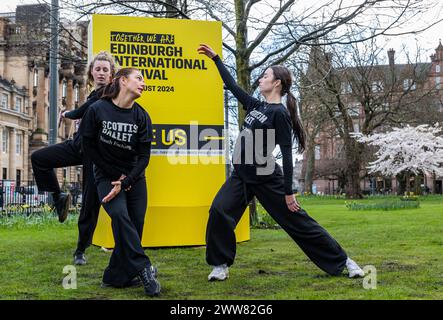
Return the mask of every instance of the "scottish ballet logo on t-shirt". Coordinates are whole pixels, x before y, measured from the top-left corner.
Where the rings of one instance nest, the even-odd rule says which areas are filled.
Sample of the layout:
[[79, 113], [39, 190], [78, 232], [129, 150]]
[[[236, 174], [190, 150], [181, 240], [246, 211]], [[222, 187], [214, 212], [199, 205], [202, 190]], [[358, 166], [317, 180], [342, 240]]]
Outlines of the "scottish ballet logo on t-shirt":
[[[131, 143], [131, 139], [134, 134], [136, 134], [138, 130], [138, 126], [135, 124], [119, 122], [107, 121], [102, 121], [102, 130], [101, 141], [125, 149], [132, 150]], [[113, 139], [105, 139], [108, 137]]]

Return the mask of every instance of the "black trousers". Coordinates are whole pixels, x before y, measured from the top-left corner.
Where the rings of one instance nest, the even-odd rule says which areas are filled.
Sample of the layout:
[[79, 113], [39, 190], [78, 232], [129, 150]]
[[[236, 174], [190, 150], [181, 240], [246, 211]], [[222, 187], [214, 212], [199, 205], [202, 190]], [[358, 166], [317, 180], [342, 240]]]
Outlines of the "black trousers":
[[[109, 263], [103, 274], [103, 282], [110, 284], [116, 287], [125, 287], [137, 274], [140, 271], [151, 264], [149, 259], [142, 248], [141, 241], [145, 215], [147, 206], [147, 190], [145, 177], [136, 180], [129, 191], [121, 191], [114, 199], [102, 205], [110, 217], [115, 244]], [[100, 199], [103, 199], [113, 188], [109, 179], [99, 179], [97, 187]]]
[[58, 180], [55, 173], [54, 168], [83, 165], [83, 171], [82, 204], [78, 221], [78, 226], [79, 234], [76, 252], [84, 252], [91, 243], [93, 235], [97, 222], [100, 206], [100, 202], [94, 180], [92, 161], [87, 157], [82, 156], [80, 144], [75, 140], [70, 139], [61, 143], [49, 146], [45, 148], [35, 151], [31, 156], [31, 162], [37, 186], [39, 191], [57, 192], [61, 192]]
[[235, 171], [218, 192], [212, 203], [206, 233], [206, 257], [207, 263], [214, 266], [226, 263], [229, 266], [233, 264], [236, 252], [236, 240], [234, 230], [247, 206], [255, 195], [264, 208], [273, 218], [289, 235], [312, 261], [321, 269], [332, 276], [341, 274], [345, 266], [347, 255], [334, 238], [302, 209], [296, 212], [291, 212], [287, 207], [285, 199], [283, 175], [279, 174], [273, 175], [267, 182], [260, 184], [245, 184]]

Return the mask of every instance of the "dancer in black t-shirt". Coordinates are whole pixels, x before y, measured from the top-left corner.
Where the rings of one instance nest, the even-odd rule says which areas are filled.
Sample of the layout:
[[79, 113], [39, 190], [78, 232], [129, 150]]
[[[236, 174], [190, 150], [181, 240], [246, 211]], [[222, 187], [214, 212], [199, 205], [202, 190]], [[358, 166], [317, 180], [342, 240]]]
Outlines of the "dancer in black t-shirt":
[[104, 208], [111, 218], [111, 222], [115, 245], [109, 264], [104, 273], [102, 286], [121, 287], [132, 286], [137, 275], [143, 284], [147, 295], [154, 296], [160, 294], [160, 285], [156, 277], [156, 272], [149, 259], [144, 252], [141, 244], [142, 234], [147, 204], [147, 187], [145, 177], [145, 171], [150, 159], [151, 142], [153, 138], [152, 124], [148, 113], [133, 100], [140, 97], [145, 87], [144, 80], [139, 70], [132, 68], [122, 68], [115, 76], [112, 82], [104, 90], [102, 98], [90, 106], [83, 119], [83, 148], [85, 153], [90, 155], [94, 164], [94, 174], [97, 185], [98, 192]]
[[[207, 280], [225, 280], [229, 275], [228, 267], [233, 264], [236, 252], [236, 242], [234, 230], [247, 206], [254, 194], [266, 210], [275, 220], [292, 238], [312, 261], [321, 269], [332, 275], [339, 275], [347, 267], [350, 277], [363, 276], [364, 272], [345, 252], [331, 235], [304, 211], [297, 202], [292, 187], [293, 172], [292, 155], [292, 138], [293, 134], [298, 144], [298, 152], [304, 151], [305, 143], [304, 133], [296, 109], [296, 101], [290, 90], [292, 83], [291, 71], [282, 66], [270, 66], [259, 80], [260, 93], [266, 98], [264, 102], [252, 97], [239, 87], [226, 69], [220, 58], [209, 46], [202, 44], [198, 49], [199, 53], [204, 54], [213, 60], [226, 86], [240, 102], [246, 111], [245, 119], [233, 155], [234, 171], [218, 192], [211, 206], [206, 235], [206, 261], [214, 267]], [[275, 143], [279, 145], [283, 156], [283, 170], [276, 164], [272, 155]], [[283, 97], [287, 101], [285, 106], [282, 102]]]
[[[74, 135], [73, 139], [69, 139], [63, 142], [43, 148], [32, 153], [31, 160], [33, 170], [37, 186], [40, 191], [45, 191], [52, 192], [55, 207], [60, 222], [64, 222], [68, 214], [70, 199], [70, 195], [61, 191], [54, 169], [69, 166], [83, 165], [83, 170], [82, 203], [80, 213], [78, 220], [78, 227], [79, 233], [77, 247], [74, 253], [74, 264], [78, 265], [82, 265], [86, 264], [85, 250], [91, 244], [93, 235], [97, 222], [100, 206], [96, 187], [94, 182], [92, 162], [88, 156], [81, 153], [81, 132], [83, 128], [82, 123]], [[112, 77], [115, 73], [114, 59], [109, 53], [102, 51], [93, 58], [88, 68], [88, 81], [93, 85], [94, 89], [90, 94], [84, 104], [77, 109], [63, 112], [61, 117], [71, 119], [81, 119], [90, 105], [98, 100], [99, 91], [106, 85], [111, 82]]]

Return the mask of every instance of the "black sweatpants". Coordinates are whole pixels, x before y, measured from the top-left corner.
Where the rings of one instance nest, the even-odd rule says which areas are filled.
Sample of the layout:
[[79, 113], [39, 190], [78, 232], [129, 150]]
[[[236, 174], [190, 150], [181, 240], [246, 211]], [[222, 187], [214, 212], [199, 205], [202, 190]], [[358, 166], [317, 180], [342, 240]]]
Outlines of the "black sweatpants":
[[236, 252], [236, 240], [234, 230], [247, 206], [255, 195], [264, 208], [273, 218], [290, 236], [311, 260], [321, 269], [332, 276], [341, 274], [345, 266], [347, 255], [337, 242], [332, 236], [302, 209], [296, 212], [292, 212], [288, 209], [285, 199], [283, 174], [273, 175], [270, 180], [260, 184], [245, 184], [235, 171], [234, 171], [218, 192], [212, 203], [206, 233], [206, 259], [208, 264], [215, 266], [225, 263], [229, 266], [233, 264]]
[[[121, 191], [117, 196], [107, 203], [102, 204], [104, 208], [110, 217], [115, 246], [108, 265], [103, 274], [103, 282], [118, 287], [126, 287], [139, 271], [151, 264], [149, 259], [142, 248], [141, 241], [145, 215], [147, 206], [147, 190], [145, 177], [138, 179], [132, 186], [129, 191]], [[103, 199], [112, 189], [111, 180], [102, 178], [97, 181], [97, 186], [100, 199]]]
[[39, 191], [57, 192], [61, 192], [58, 180], [55, 173], [54, 168], [83, 165], [82, 204], [78, 221], [78, 226], [79, 234], [76, 252], [84, 252], [91, 243], [94, 231], [97, 223], [100, 206], [100, 202], [95, 184], [92, 161], [87, 157], [82, 157], [80, 141], [70, 139], [63, 142], [35, 151], [31, 156], [31, 162], [37, 186]]

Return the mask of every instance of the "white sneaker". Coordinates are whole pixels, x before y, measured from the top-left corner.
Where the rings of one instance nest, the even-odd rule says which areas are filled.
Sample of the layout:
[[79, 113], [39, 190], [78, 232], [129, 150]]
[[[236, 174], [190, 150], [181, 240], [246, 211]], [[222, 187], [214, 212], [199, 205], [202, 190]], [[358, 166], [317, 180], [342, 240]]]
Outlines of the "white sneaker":
[[216, 281], [214, 280], [222, 281], [226, 280], [229, 276], [229, 269], [226, 264], [222, 264], [224, 265], [214, 266], [214, 267], [212, 271], [209, 275], [208, 277], [208, 281]]
[[365, 274], [363, 270], [358, 266], [356, 262], [349, 258], [347, 258], [346, 265], [346, 267], [349, 273], [349, 278], [360, 277], [364, 277]]

